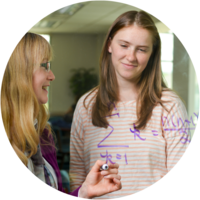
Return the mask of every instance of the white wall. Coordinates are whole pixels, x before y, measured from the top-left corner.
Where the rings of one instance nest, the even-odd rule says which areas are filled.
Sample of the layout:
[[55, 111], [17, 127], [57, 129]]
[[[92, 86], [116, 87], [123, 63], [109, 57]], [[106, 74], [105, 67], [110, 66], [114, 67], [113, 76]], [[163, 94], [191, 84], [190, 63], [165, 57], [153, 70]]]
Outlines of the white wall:
[[69, 89], [69, 83], [68, 83], [70, 76], [70, 70], [74, 68], [84, 67], [85, 68], [95, 68], [95, 70], [98, 74], [99, 64], [98, 66], [99, 57], [104, 37], [101, 35], [72, 34], [71, 34], [51, 34], [51, 44], [53, 49], [54, 55], [53, 61], [51, 63], [51, 68], [56, 78], [51, 84], [50, 91], [49, 101], [49, 105], [50, 113], [53, 114], [59, 113], [61, 114], [65, 112], [71, 105], [74, 101], [73, 95]]
[[97, 34], [96, 46], [97, 60], [98, 66], [97, 70], [99, 73], [99, 64], [101, 53], [101, 51], [103, 46], [104, 40], [106, 36], [106, 34], [99, 34], [98, 36]]

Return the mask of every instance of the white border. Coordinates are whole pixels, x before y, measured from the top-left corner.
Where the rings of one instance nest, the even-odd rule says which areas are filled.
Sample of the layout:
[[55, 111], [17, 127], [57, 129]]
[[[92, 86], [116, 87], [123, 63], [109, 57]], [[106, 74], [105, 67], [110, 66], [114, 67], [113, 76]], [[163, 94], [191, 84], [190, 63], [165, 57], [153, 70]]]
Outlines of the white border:
[[[1, 9], [0, 16], [1, 21], [0, 44], [1, 66], [0, 81], [2, 81], [3, 73], [7, 62], [11, 53], [18, 42], [23, 35], [27, 31], [42, 18], [61, 7], [80, 2], [75, 0], [61, 0], [57, 1], [51, 0], [36, 0], [32, 1], [22, 0], [7, 0], [1, 1], [0, 5]], [[178, 37], [182, 42], [189, 54], [195, 67], [199, 79], [199, 74], [200, 70], [199, 65], [200, 43], [199, 35], [200, 31], [199, 26], [199, 21], [200, 17], [199, 10], [199, 5], [197, 0], [149, 0], [141, 0], [133, 1], [123, 0], [123, 2], [142, 9], [152, 14], [168, 26]], [[197, 200], [200, 196], [199, 192], [200, 188], [199, 182], [200, 178], [200, 133], [200, 125], [198, 124], [191, 144], [183, 157], [167, 176], [155, 184], [141, 192], [135, 194], [122, 199], [132, 199], [136, 200], [147, 199], [161, 200], [178, 199], [188, 199]], [[49, 199], [72, 199], [73, 197], [63, 194], [47, 186], [33, 176], [19, 160], [15, 154], [9, 143], [4, 130], [1, 117], [0, 119], [0, 128], [1, 132], [0, 147], [1, 158], [0, 171], [0, 180], [1, 188], [0, 197], [4, 197], [4, 199], [9, 199], [13, 198], [22, 200], [27, 199], [40, 199], [44, 198]]]

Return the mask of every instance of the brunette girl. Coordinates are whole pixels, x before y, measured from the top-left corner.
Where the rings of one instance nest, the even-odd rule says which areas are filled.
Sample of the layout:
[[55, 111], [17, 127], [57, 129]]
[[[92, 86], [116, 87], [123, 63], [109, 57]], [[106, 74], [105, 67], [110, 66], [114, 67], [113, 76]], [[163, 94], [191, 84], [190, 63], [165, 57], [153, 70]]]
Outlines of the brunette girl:
[[123, 189], [100, 197], [104, 199], [121, 197], [135, 193], [144, 189], [162, 178], [178, 161], [185, 151], [190, 141], [190, 138], [187, 127], [187, 123], [184, 123], [187, 118], [187, 114], [184, 105], [180, 99], [172, 90], [168, 89], [162, 78], [161, 63], [161, 43], [158, 31], [151, 17], [146, 12], [129, 11], [118, 17], [111, 26], [107, 34], [103, 48], [100, 63], [100, 82], [98, 86], [88, 93], [81, 97], [77, 105], [74, 115], [71, 133], [71, 146], [70, 171], [72, 179], [70, 188], [74, 189], [84, 181], [96, 159], [103, 159], [108, 163], [120, 163], [120, 167], [119, 171], [122, 177], [122, 181]]

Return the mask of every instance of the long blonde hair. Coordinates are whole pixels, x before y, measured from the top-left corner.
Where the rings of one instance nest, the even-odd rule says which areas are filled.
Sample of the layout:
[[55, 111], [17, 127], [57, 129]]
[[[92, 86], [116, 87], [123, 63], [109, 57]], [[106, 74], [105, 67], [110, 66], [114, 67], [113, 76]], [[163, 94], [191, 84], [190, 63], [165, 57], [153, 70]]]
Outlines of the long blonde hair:
[[[111, 56], [108, 50], [108, 46], [111, 38], [111, 41], [117, 32], [124, 27], [128, 27], [135, 24], [138, 26], [148, 30], [153, 38], [153, 51], [146, 67], [142, 73], [140, 79], [138, 83], [139, 89], [139, 95], [137, 101], [137, 115], [138, 119], [136, 123], [136, 128], [144, 129], [146, 125], [152, 114], [153, 108], [159, 103], [165, 108], [161, 99], [163, 89], [164, 90], [169, 90], [166, 85], [164, 81], [162, 76], [161, 65], [161, 43], [159, 35], [156, 27], [152, 19], [146, 12], [142, 11], [129, 11], [119, 16], [115, 21], [114, 21], [109, 30], [106, 37], [102, 51], [100, 62], [100, 84], [89, 93], [86, 97], [84, 101], [84, 105], [87, 109], [88, 106], [85, 105], [85, 101], [93, 92], [97, 91], [96, 95], [94, 95], [90, 102], [95, 98], [97, 98], [93, 105], [92, 110], [92, 122], [94, 126], [103, 127], [107, 128], [108, 124], [107, 118], [103, 117], [110, 114], [114, 108], [113, 105], [119, 101], [119, 92], [117, 80], [116, 75], [114, 68], [111, 63]], [[107, 105], [110, 103], [111, 107]]]
[[[45, 128], [49, 129], [50, 134], [51, 133], [50, 126], [48, 126], [47, 121], [49, 117], [48, 111], [44, 105], [39, 105], [38, 101], [34, 92], [32, 85], [32, 78], [34, 67], [39, 65], [42, 60], [45, 59], [50, 60], [52, 55], [52, 51], [49, 44], [42, 36], [31, 33], [26, 33], [20, 41], [14, 50], [7, 64], [4, 75], [2, 83], [1, 96], [1, 109], [4, 126], [9, 140], [11, 144], [18, 156], [26, 166], [28, 162], [28, 158], [35, 154], [37, 151], [37, 147], [40, 141], [40, 137]], [[36, 119], [38, 120], [37, 129], [34, 126], [34, 121]], [[27, 151], [28, 156], [24, 155]]]

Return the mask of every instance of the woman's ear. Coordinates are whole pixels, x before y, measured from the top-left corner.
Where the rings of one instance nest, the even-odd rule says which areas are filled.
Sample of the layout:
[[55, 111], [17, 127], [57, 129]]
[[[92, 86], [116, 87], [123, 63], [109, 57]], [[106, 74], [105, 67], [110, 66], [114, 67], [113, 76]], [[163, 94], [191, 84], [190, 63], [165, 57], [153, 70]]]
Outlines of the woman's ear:
[[108, 40], [107, 46], [108, 44], [108, 52], [111, 53], [112, 53], [111, 43], [112, 41], [110, 37]]

